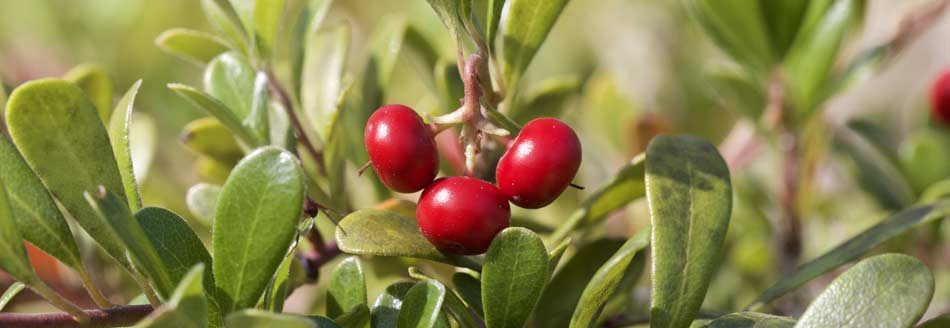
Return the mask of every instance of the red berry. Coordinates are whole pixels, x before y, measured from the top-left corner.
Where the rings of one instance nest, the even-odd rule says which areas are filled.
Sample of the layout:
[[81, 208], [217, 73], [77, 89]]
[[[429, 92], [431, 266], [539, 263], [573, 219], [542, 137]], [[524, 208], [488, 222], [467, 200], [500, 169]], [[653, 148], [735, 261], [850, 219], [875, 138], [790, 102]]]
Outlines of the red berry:
[[424, 190], [420, 197], [416, 212], [417, 223], [422, 233], [433, 245], [446, 252], [463, 255], [472, 255], [484, 253], [495, 236], [509, 225], [510, 209], [507, 198], [493, 185], [480, 179], [468, 177], [449, 177], [436, 180]]
[[387, 105], [380, 108], [369, 118], [364, 133], [365, 145], [375, 172], [384, 185], [397, 192], [409, 193], [421, 190], [433, 181], [438, 171], [438, 155], [435, 142], [431, 130], [411, 108], [401, 105]]
[[931, 111], [933, 119], [946, 126], [950, 126], [950, 70], [943, 71], [933, 84], [931, 90]]
[[499, 188], [514, 204], [524, 208], [534, 209], [543, 207], [554, 201], [566, 188], [571, 182], [578, 170], [581, 162], [581, 145], [577, 136], [569, 126], [559, 120], [551, 118], [538, 118], [526, 124], [516, 138], [509, 144], [509, 148], [499, 160], [496, 170], [496, 178]]

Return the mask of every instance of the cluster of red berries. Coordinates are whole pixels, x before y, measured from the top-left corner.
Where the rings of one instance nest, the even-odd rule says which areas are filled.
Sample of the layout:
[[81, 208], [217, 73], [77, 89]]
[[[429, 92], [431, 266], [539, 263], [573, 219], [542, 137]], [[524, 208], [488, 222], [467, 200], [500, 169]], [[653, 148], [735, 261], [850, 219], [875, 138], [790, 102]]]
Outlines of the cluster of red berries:
[[461, 176], [436, 178], [439, 160], [433, 131], [412, 108], [401, 105], [388, 105], [380, 108], [371, 116], [364, 131], [365, 143], [374, 171], [383, 184], [397, 192], [410, 193], [422, 190], [416, 212], [417, 223], [424, 236], [440, 250], [456, 254], [471, 255], [484, 253], [496, 235], [509, 225], [510, 213], [509, 201], [520, 207], [534, 209], [543, 207], [554, 201], [568, 186], [578, 170], [581, 160], [581, 147], [578, 137], [570, 127], [557, 119], [549, 118], [536, 119], [526, 124], [516, 138], [508, 142], [506, 151], [499, 161], [496, 170], [497, 186], [477, 178]]

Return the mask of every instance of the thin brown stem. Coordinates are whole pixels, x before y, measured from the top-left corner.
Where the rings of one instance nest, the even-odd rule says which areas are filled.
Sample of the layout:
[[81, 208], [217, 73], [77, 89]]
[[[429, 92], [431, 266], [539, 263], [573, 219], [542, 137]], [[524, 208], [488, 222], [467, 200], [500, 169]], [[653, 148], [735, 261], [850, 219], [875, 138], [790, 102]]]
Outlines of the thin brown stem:
[[294, 128], [294, 134], [299, 143], [303, 145], [305, 149], [312, 158], [320, 171], [320, 173], [325, 175], [326, 171], [323, 159], [323, 155], [311, 142], [302, 123], [296, 113], [294, 104], [287, 92], [271, 72], [267, 72], [268, 84], [277, 96], [289, 117]]
[[73, 317], [65, 313], [43, 313], [37, 314], [15, 313], [0, 313], [0, 327], [11, 328], [34, 328], [38, 327], [51, 328], [105, 327], [122, 327], [131, 326], [145, 317], [153, 311], [152, 305], [129, 305], [99, 310], [87, 310], [83, 311], [89, 319], [88, 324], [84, 325], [74, 320]]

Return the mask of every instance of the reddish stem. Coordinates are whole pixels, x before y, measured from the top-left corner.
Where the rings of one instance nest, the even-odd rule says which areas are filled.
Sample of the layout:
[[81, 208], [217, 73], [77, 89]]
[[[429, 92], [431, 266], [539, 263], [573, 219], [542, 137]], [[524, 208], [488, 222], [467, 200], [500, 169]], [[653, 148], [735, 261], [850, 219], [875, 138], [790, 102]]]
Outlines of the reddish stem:
[[0, 327], [11, 328], [34, 328], [38, 327], [49, 328], [100, 327], [120, 327], [131, 326], [153, 312], [153, 307], [150, 305], [127, 305], [101, 310], [84, 310], [91, 320], [87, 325], [82, 325], [74, 320], [73, 317], [65, 313], [45, 313], [37, 314], [15, 313], [0, 313]]

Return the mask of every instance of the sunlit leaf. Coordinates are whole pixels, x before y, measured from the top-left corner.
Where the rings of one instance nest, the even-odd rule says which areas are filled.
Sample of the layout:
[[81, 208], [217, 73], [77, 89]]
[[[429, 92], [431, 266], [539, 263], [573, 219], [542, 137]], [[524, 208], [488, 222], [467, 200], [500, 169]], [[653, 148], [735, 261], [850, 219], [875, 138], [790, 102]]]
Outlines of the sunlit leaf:
[[545, 1], [527, 0], [512, 0], [508, 2], [507, 16], [504, 26], [501, 44], [502, 54], [502, 67], [504, 80], [509, 89], [516, 90], [519, 81], [550, 32], [562, 11], [567, 4], [569, 0], [549, 0]]
[[488, 327], [522, 327], [537, 303], [548, 279], [548, 254], [540, 238], [528, 229], [515, 227], [506, 229], [499, 233], [492, 242], [485, 257], [484, 267], [482, 271], [482, 303], [484, 307], [485, 321]]
[[795, 324], [795, 320], [791, 318], [760, 313], [752, 312], [740, 312], [738, 313], [733, 313], [714, 319], [704, 326], [704, 328], [793, 328]]
[[446, 288], [440, 283], [434, 280], [427, 280], [417, 284], [408, 291], [403, 300], [401, 308], [398, 314], [397, 323], [397, 327], [416, 328], [431, 328], [436, 327], [437, 321], [442, 308], [446, 292]]
[[168, 53], [193, 63], [200, 65], [204, 65], [222, 53], [226, 52], [229, 49], [225, 42], [214, 35], [200, 31], [183, 28], [176, 28], [165, 31], [156, 38], [155, 43], [158, 48]]
[[247, 39], [239, 17], [229, 0], [201, 0], [201, 4], [206, 16], [213, 26], [227, 38], [235, 49], [247, 54]]
[[373, 327], [394, 327], [397, 325], [399, 312], [405, 300], [407, 292], [416, 284], [411, 282], [397, 282], [387, 287], [377, 298], [372, 308], [372, 323]]
[[113, 82], [104, 68], [97, 65], [89, 64], [83, 64], [72, 69], [64, 75], [63, 79], [73, 83], [83, 90], [89, 100], [91, 100], [97, 110], [102, 122], [108, 122], [112, 108], [113, 86]]
[[186, 85], [177, 83], [170, 83], [167, 87], [191, 102], [195, 106], [205, 111], [216, 118], [242, 142], [247, 146], [251, 147], [264, 144], [250, 129], [243, 124], [242, 120], [223, 103], [208, 94]]
[[213, 222], [218, 201], [221, 191], [221, 187], [216, 185], [206, 184], [202, 182], [191, 187], [188, 191], [186, 197], [186, 203], [191, 213], [203, 223], [210, 226]]
[[219, 121], [212, 117], [206, 117], [188, 123], [184, 128], [181, 137], [183, 144], [189, 149], [199, 154], [210, 157], [222, 163], [234, 165], [243, 157], [244, 152], [232, 133]]
[[265, 74], [255, 71], [246, 58], [229, 52], [218, 56], [208, 64], [204, 76], [204, 86], [206, 93], [219, 100], [234, 113], [244, 127], [252, 133], [259, 144], [268, 144], [269, 130], [267, 110], [268, 104], [267, 78]]
[[644, 229], [631, 238], [618, 249], [593, 275], [577, 302], [578, 306], [575, 310], [570, 322], [570, 327], [594, 327], [603, 308], [614, 293], [628, 271], [628, 267], [633, 260], [635, 255], [650, 244], [650, 229]]
[[327, 290], [327, 307], [326, 314], [331, 317], [336, 317], [360, 304], [367, 304], [367, 298], [366, 283], [362, 267], [358, 258], [353, 255], [343, 260], [336, 268], [331, 276]]
[[142, 202], [138, 183], [136, 180], [130, 145], [130, 131], [131, 119], [134, 107], [135, 98], [141, 85], [142, 81], [138, 80], [126, 93], [120, 100], [109, 121], [108, 130], [111, 143], [119, 169], [125, 193], [130, 209], [134, 212], [142, 207]]

